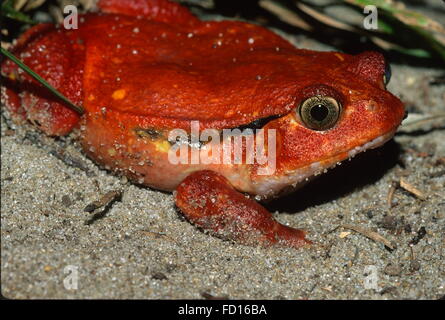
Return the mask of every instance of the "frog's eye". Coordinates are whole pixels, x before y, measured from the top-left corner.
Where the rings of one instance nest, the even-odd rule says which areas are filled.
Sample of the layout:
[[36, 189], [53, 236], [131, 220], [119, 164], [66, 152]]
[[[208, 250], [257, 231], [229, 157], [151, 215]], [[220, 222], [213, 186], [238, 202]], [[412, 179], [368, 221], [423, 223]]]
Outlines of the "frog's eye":
[[385, 72], [383, 76], [383, 81], [385, 85], [386, 86], [389, 82], [391, 78], [391, 68], [389, 63], [387, 62], [386, 61], [385, 68]]
[[300, 118], [307, 127], [314, 130], [326, 130], [332, 128], [336, 123], [338, 119], [340, 114], [341, 106], [339, 102], [332, 97], [320, 96], [314, 96], [303, 101], [300, 106], [299, 111]]

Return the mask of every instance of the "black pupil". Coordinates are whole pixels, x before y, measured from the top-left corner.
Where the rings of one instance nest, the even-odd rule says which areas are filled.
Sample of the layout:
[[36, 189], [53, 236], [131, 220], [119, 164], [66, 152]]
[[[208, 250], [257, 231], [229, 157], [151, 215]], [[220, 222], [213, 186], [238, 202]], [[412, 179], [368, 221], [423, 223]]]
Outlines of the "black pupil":
[[319, 104], [317, 104], [311, 108], [310, 113], [311, 117], [317, 121], [323, 121], [328, 115], [329, 110], [328, 109], [325, 105]]

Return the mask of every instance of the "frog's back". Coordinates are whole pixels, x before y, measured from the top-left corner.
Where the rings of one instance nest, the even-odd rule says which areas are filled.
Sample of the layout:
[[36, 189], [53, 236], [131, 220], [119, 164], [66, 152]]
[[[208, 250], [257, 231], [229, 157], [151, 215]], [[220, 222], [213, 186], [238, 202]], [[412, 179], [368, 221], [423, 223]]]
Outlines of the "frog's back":
[[[86, 47], [84, 86], [85, 105], [88, 111], [97, 112], [103, 108], [136, 116], [156, 118], [165, 122], [171, 120], [172, 125], [193, 120], [200, 120], [204, 127], [222, 128], [239, 126], [258, 119], [287, 112], [294, 107], [295, 91], [303, 82], [298, 75], [305, 72], [304, 63], [312, 59], [306, 50], [299, 50], [277, 35], [259, 26], [233, 21], [211, 22], [199, 22], [183, 25], [175, 25], [159, 21], [136, 19], [121, 15], [90, 15], [84, 23], [84, 40]], [[101, 30], [107, 30], [107, 36], [96, 37]], [[300, 59], [303, 65], [296, 71]]]

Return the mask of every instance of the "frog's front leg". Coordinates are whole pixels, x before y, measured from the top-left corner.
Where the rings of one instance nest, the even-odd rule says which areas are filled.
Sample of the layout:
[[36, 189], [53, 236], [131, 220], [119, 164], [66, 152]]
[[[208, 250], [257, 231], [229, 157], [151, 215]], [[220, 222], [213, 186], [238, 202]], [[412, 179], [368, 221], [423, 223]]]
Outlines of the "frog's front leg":
[[[12, 51], [17, 56], [29, 67], [74, 103], [78, 105], [83, 105], [83, 69], [85, 57], [85, 47], [75, 31], [66, 31], [51, 24], [38, 24], [27, 31], [18, 39]], [[26, 119], [37, 126], [48, 135], [59, 136], [66, 135], [79, 123], [80, 117], [77, 113], [69, 108], [39, 83], [19, 68], [16, 64], [9, 60], [5, 60], [1, 65], [2, 86], [1, 97], [7, 110], [11, 113], [12, 118], [18, 120]]]
[[185, 178], [178, 187], [175, 200], [177, 206], [189, 221], [201, 228], [210, 232], [221, 238], [233, 240], [243, 244], [268, 246], [278, 244], [276, 245], [288, 246], [297, 248], [310, 243], [305, 237], [304, 231], [285, 226], [274, 220], [271, 214], [264, 207], [235, 190], [226, 178], [216, 172], [206, 170], [196, 172]]

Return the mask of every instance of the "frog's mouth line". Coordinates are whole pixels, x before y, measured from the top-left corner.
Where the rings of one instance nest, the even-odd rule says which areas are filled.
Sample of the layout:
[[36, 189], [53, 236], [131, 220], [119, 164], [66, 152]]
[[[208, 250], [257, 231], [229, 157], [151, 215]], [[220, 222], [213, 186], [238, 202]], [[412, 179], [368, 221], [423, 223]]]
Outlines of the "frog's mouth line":
[[393, 130], [361, 145], [355, 147], [346, 152], [341, 152], [327, 159], [313, 163], [307, 166], [290, 171], [278, 177], [269, 177], [262, 180], [255, 185], [257, 194], [261, 197], [265, 198], [286, 192], [292, 191], [302, 186], [309, 181], [314, 178], [341, 164], [343, 160], [351, 159], [360, 153], [370, 149], [374, 149], [380, 147], [394, 136], [396, 130]]

